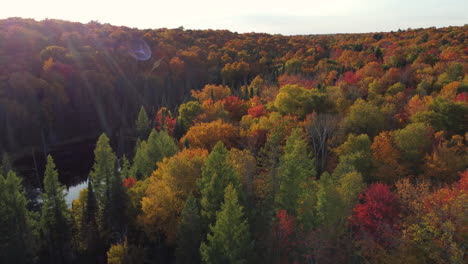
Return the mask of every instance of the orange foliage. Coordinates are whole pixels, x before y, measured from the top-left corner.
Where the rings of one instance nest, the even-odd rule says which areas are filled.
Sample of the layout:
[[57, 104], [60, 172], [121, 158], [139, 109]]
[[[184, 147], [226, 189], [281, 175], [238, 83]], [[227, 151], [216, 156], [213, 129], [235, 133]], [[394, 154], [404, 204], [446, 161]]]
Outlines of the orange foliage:
[[211, 99], [215, 101], [224, 99], [231, 95], [231, 91], [229, 87], [228, 86], [216, 85], [206, 84], [203, 89], [199, 91], [192, 90], [192, 96], [201, 102]]
[[219, 120], [208, 123], [200, 123], [196, 124], [190, 128], [186, 135], [181, 139], [181, 143], [183, 143], [187, 140], [191, 148], [201, 148], [211, 150], [218, 141], [222, 141], [228, 148], [235, 146], [240, 137], [240, 133], [239, 128], [230, 124], [224, 122]]

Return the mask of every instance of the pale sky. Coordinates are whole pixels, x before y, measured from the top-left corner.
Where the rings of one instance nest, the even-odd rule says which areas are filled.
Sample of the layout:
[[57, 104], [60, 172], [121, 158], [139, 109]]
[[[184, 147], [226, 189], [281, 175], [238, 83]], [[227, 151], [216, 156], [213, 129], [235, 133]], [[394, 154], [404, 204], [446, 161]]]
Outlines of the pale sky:
[[2, 0], [0, 7], [0, 19], [11, 17], [33, 18], [39, 20], [50, 18], [86, 23], [92, 20], [115, 25], [121, 25], [143, 29], [148, 28], [175, 28], [181, 26], [187, 29], [226, 29], [240, 33], [247, 32], [255, 32], [278, 33], [287, 35], [296, 34], [307, 34], [369, 32], [389, 31], [401, 29], [427, 27], [460, 26], [468, 23], [468, 0], [355, 0], [351, 1], [341, 0], [232, 0], [228, 1], [218, 0], [193, 0], [189, 1], [175, 0], [125, 0]]

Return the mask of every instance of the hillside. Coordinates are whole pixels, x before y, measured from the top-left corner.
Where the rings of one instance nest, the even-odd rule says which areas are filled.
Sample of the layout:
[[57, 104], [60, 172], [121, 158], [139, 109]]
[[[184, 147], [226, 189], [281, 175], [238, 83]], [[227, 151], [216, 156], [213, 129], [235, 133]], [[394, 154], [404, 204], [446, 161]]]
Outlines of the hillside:
[[[0, 263], [438, 263], [464, 263], [467, 259], [468, 191], [468, 26], [401, 30], [383, 33], [289, 36], [256, 33], [242, 34], [227, 31], [171, 29], [141, 30], [92, 22], [84, 24], [55, 20], [40, 21], [12, 18], [0, 22], [0, 152], [15, 156], [34, 148], [43, 154], [33, 165], [46, 168], [35, 172], [39, 189], [30, 186], [27, 175], [19, 175], [5, 154], [0, 167]], [[87, 184], [69, 209], [65, 200], [65, 184], [70, 185], [73, 170], [85, 171]]]

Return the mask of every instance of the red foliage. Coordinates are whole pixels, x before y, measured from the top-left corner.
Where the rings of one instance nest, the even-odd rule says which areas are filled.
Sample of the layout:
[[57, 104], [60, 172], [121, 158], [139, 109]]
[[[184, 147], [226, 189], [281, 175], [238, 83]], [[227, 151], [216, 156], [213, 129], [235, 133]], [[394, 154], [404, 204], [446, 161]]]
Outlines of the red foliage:
[[463, 102], [468, 103], [468, 97], [467, 92], [463, 92], [459, 94], [458, 94], [455, 99], [455, 101]]
[[225, 110], [227, 110], [229, 113], [232, 119], [236, 120], [240, 120], [243, 115], [245, 114], [247, 106], [246, 107], [245, 101], [236, 96], [231, 95], [225, 99], [221, 100], [224, 106]]
[[398, 197], [389, 190], [389, 186], [381, 183], [377, 183], [370, 186], [360, 197], [361, 203], [357, 204], [355, 208], [352, 216], [349, 221], [356, 231], [355, 235], [359, 238], [362, 239], [370, 236], [376, 242], [387, 246], [393, 236], [398, 232], [399, 226], [399, 215], [400, 211]]
[[137, 182], [138, 181], [134, 178], [132, 177], [128, 177], [130, 178], [127, 178], [123, 180], [123, 184], [126, 188], [130, 188], [134, 186]]
[[173, 135], [174, 129], [176, 122], [176, 118], [172, 118], [172, 115], [170, 111], [165, 108], [161, 108], [157, 113], [155, 118], [156, 124], [156, 129], [160, 131], [164, 129], [165, 128], [167, 128], [167, 130], [170, 135]]
[[284, 210], [280, 210], [277, 214], [276, 217], [278, 221], [275, 227], [276, 234], [280, 242], [280, 245], [282, 252], [286, 253], [290, 252], [293, 246], [293, 240], [292, 236], [294, 232], [295, 228], [295, 221], [296, 221], [295, 217], [291, 216], [287, 214], [286, 210], [282, 209]]
[[353, 72], [351, 71], [349, 71], [344, 74], [344, 79], [347, 84], [354, 84], [358, 82], [359, 80], [359, 76]]
[[264, 104], [259, 104], [259, 105], [252, 107], [248, 109], [248, 114], [253, 117], [256, 118], [260, 117], [266, 114], [267, 113], [263, 105]]

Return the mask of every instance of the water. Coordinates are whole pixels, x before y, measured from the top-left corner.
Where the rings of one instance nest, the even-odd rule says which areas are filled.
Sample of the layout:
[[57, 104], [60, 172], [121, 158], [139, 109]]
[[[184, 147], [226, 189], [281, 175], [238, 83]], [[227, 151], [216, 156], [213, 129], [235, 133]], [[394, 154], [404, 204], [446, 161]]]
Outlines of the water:
[[68, 188], [68, 192], [66, 196], [65, 197], [66, 203], [69, 208], [71, 208], [73, 200], [77, 199], [79, 196], [80, 191], [84, 189], [85, 188], [87, 188], [88, 180], [86, 180], [81, 183], [79, 183]]

